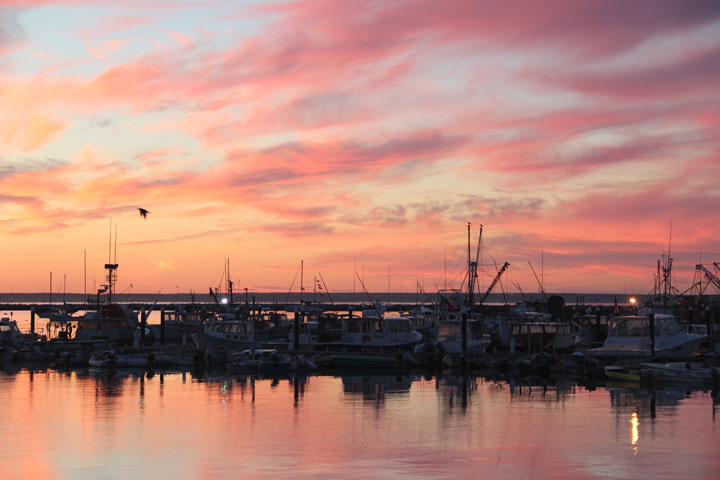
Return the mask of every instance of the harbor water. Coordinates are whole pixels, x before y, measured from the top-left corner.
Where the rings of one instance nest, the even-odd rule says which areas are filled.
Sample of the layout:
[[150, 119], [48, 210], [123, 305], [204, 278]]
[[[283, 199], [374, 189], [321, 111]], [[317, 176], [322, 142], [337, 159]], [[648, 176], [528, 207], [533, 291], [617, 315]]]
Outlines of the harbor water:
[[532, 385], [520, 380], [496, 381], [479, 377], [396, 375], [376, 375], [360, 372], [333, 375], [268, 379], [234, 375], [203, 376], [189, 372], [97, 371], [24, 368], [0, 371], [0, 430], [4, 434], [0, 455], [0, 478], [94, 479], [161, 478], [187, 479], [264, 478], [405, 478], [704, 479], [717, 478], [720, 471], [720, 435], [717, 392], [678, 387], [649, 390], [626, 385], [611, 385], [588, 388], [561, 381], [553, 385]]

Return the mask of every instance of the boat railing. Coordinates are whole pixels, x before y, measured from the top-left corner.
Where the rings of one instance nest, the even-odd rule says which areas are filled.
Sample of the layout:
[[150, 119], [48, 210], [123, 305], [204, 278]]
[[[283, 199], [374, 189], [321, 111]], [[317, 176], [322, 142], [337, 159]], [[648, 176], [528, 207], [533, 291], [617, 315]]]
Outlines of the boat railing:
[[694, 334], [705, 335], [707, 337], [708, 333], [707, 325], [701, 324], [688, 324], [687, 327], [687, 333]]

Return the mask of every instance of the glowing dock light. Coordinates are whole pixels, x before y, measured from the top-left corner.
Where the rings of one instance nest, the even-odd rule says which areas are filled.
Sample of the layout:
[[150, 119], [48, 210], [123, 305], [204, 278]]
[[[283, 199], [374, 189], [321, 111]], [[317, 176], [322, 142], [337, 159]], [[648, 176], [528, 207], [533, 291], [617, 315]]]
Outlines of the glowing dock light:
[[222, 304], [228, 304], [228, 299], [226, 298], [222, 298], [221, 301]]
[[637, 299], [634, 297], [630, 297], [629, 301], [632, 306], [633, 304], [633, 306], [637, 304]]

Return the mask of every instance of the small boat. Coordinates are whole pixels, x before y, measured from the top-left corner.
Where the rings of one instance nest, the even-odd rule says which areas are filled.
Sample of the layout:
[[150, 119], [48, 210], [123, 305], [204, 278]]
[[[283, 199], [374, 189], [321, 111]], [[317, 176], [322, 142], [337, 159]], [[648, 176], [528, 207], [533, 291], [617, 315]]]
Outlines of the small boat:
[[118, 367], [135, 368], [144, 368], [149, 366], [150, 364], [149, 360], [147, 356], [142, 354], [116, 354], [115, 357]]
[[645, 375], [650, 375], [660, 380], [677, 382], [702, 383], [707, 383], [720, 382], [720, 368], [716, 367], [705, 367], [697, 363], [687, 362], [670, 362], [666, 363], [641, 363], [641, 372]]
[[260, 358], [264, 355], [268, 355], [277, 353], [277, 350], [273, 349], [246, 349], [239, 352], [232, 353], [226, 365], [227, 368], [249, 373], [256, 373], [260, 363]]
[[635, 382], [639, 382], [641, 378], [641, 373], [640, 369], [627, 367], [616, 365], [608, 365], [604, 367], [605, 374], [608, 378], [626, 381]]
[[258, 363], [258, 372], [265, 377], [274, 377], [286, 375], [290, 373], [292, 366], [292, 359], [287, 353], [280, 353], [276, 351], [276, 352], [269, 354], [260, 356]]
[[88, 367], [107, 369], [113, 369], [118, 367], [117, 359], [116, 358], [114, 352], [110, 351], [105, 352], [100, 352], [96, 354], [91, 356], [88, 361]]

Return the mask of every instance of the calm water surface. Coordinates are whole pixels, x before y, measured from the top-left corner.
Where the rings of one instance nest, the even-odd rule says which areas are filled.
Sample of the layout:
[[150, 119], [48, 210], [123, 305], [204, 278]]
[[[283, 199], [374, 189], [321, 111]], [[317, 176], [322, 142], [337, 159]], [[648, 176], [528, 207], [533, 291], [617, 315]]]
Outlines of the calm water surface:
[[0, 391], [2, 446], [0, 450], [0, 478], [177, 478], [480, 478], [608, 478], [615, 479], [656, 478], [718, 478], [720, 474], [720, 436], [717, 393], [667, 389], [648, 390], [617, 387], [589, 390], [572, 384], [544, 387], [471, 378], [465, 383], [456, 377], [384, 376], [319, 376], [274, 380], [232, 376], [198, 378], [189, 373], [116, 372], [25, 370], [0, 373]]

